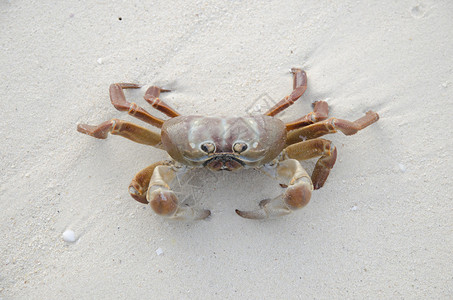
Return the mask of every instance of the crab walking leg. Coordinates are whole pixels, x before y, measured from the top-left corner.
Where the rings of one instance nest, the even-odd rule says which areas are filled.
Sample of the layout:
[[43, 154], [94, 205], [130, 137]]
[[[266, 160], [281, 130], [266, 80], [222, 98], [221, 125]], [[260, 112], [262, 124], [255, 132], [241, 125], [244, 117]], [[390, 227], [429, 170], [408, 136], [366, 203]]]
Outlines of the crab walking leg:
[[138, 143], [153, 146], [160, 148], [160, 144], [161, 140], [160, 134], [151, 131], [143, 127], [136, 125], [132, 123], [117, 119], [113, 119], [105, 122], [97, 126], [94, 126], [86, 124], [79, 124], [77, 127], [77, 131], [94, 137], [100, 139], [106, 139], [109, 132], [114, 135], [119, 135], [126, 138]]
[[169, 165], [159, 165], [154, 168], [147, 193], [147, 197], [146, 197], [152, 208], [157, 214], [171, 218], [178, 219], [193, 220], [206, 219], [210, 214], [210, 210], [196, 209], [189, 206], [184, 206], [180, 205], [177, 197], [173, 191], [171, 190], [169, 185], [176, 176], [176, 172], [173, 166]]
[[280, 162], [277, 168], [278, 175], [286, 179], [288, 183], [288, 186], [284, 194], [280, 195], [273, 199], [268, 199], [260, 201], [260, 209], [253, 211], [244, 211], [236, 210], [236, 212], [239, 216], [250, 219], [263, 219], [281, 216], [291, 213], [294, 210], [304, 207], [309, 201], [313, 190], [313, 186], [309, 176], [297, 160], [293, 159], [288, 159]]
[[127, 111], [129, 115], [131, 115], [139, 119], [156, 127], [161, 128], [164, 122], [163, 120], [153, 116], [146, 111], [135, 103], [129, 103], [126, 99], [123, 89], [131, 89], [140, 88], [140, 86], [136, 84], [130, 83], [117, 83], [110, 85], [109, 89], [111, 102], [116, 109], [120, 111]]
[[301, 128], [291, 131], [287, 134], [287, 138], [286, 142], [288, 146], [289, 145], [302, 141], [316, 138], [322, 136], [326, 134], [333, 133], [340, 131], [346, 135], [352, 135], [372, 124], [379, 120], [379, 116], [377, 113], [372, 111], [368, 111], [363, 117], [353, 122], [345, 120], [334, 118], [330, 118], [326, 120]]
[[160, 111], [166, 115], [170, 117], [176, 117], [181, 115], [177, 112], [162, 100], [159, 97], [160, 93], [163, 92], [170, 92], [170, 90], [162, 89], [156, 86], [151, 86], [146, 92], [144, 96], [144, 99], [149, 103], [156, 109]]
[[307, 86], [307, 77], [306, 72], [298, 68], [291, 68], [291, 72], [293, 75], [293, 90], [301, 86]]
[[313, 171], [311, 178], [315, 190], [321, 188], [324, 184], [329, 174], [335, 163], [337, 155], [337, 151], [335, 146], [333, 146], [331, 141], [319, 138], [301, 142], [288, 146], [284, 151], [289, 158], [295, 159], [300, 161], [302, 160], [306, 160], [317, 157], [320, 157], [317, 162]]
[[307, 76], [304, 70], [293, 68], [290, 70], [293, 74], [293, 90], [291, 94], [280, 101], [265, 113], [265, 115], [272, 116], [276, 115], [287, 108], [295, 103], [305, 92], [307, 88]]
[[299, 128], [304, 127], [311, 124], [327, 119], [328, 113], [328, 106], [327, 102], [323, 101], [318, 101], [314, 103], [313, 104], [313, 112], [311, 112], [303, 117], [296, 120], [292, 122], [285, 124], [286, 126], [286, 130], [289, 131]]

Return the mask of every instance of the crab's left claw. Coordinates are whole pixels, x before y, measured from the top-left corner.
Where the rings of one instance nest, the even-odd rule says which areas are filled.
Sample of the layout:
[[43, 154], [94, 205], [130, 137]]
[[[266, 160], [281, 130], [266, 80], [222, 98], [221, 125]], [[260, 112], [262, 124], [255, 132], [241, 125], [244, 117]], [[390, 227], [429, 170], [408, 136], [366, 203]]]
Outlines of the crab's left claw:
[[294, 210], [301, 208], [308, 204], [313, 190], [313, 185], [309, 176], [296, 159], [289, 159], [279, 163], [277, 170], [279, 175], [287, 179], [289, 183], [287, 188], [284, 194], [280, 195], [273, 199], [266, 199], [261, 201], [259, 205], [261, 207], [257, 210], [251, 211], [246, 211], [236, 210], [236, 213], [243, 218], [252, 219], [264, 219], [282, 216], [290, 213]]

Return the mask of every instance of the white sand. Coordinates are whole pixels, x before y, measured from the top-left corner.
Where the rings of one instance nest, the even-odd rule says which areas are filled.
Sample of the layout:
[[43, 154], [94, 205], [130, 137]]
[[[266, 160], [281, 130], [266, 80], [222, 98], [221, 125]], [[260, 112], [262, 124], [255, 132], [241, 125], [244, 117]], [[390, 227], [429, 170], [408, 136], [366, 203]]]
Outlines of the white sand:
[[[294, 1], [276, 1], [266, 4], [259, 1], [210, 1], [142, 4], [137, 1], [1, 1], [0, 72], [1, 184], [0, 299], [168, 298], [174, 299], [371, 298], [450, 298], [453, 293], [453, 212], [452, 187], [453, 35], [453, 1], [408, 0], [374, 4], [345, 1], [320, 1], [298, 4]], [[111, 118], [134, 119], [113, 109], [108, 98], [108, 84], [121, 81], [169, 87], [176, 90], [163, 98], [183, 114], [242, 115], [264, 93], [276, 101], [291, 91], [290, 67], [302, 66], [309, 75], [309, 87], [305, 96], [281, 117], [288, 122], [310, 111], [310, 101], [328, 99], [332, 116], [354, 120], [371, 108], [381, 115], [379, 122], [350, 138], [340, 134], [327, 136], [338, 146], [339, 158], [324, 188], [314, 193], [309, 206], [286, 217], [269, 221], [249, 221], [236, 216], [234, 209], [255, 209], [259, 200], [278, 194], [278, 185], [257, 171], [213, 175], [209, 172], [197, 171], [193, 180], [198, 205], [213, 210], [210, 220], [190, 223], [170, 221], [154, 215], [150, 208], [132, 200], [126, 188], [136, 172], [154, 161], [166, 158], [166, 153], [115, 136], [103, 141], [79, 134], [75, 130], [77, 122], [99, 123]], [[148, 108], [141, 98], [146, 87], [126, 95]], [[73, 230], [75, 243], [64, 242], [63, 232]]]

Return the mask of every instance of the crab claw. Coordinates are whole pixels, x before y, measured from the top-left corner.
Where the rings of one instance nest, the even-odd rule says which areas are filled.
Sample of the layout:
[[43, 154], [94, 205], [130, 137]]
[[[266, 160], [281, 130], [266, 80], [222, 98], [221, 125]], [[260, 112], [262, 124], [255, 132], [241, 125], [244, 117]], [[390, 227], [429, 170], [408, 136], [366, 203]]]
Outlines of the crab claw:
[[[299, 209], [307, 205], [310, 200], [313, 189], [313, 185], [307, 173], [302, 169], [297, 161], [288, 159], [287, 164], [293, 167], [293, 175], [284, 194], [278, 196], [273, 199], [268, 199], [262, 200], [259, 204], [259, 209], [252, 211], [246, 211], [236, 210], [236, 213], [240, 216], [249, 219], [266, 219], [286, 215], [297, 209]], [[282, 166], [280, 170], [281, 171], [285, 170]], [[287, 168], [287, 170], [291, 170], [291, 168]]]
[[236, 209], [235, 212], [240, 216], [247, 219], [264, 219], [282, 216], [291, 213], [292, 209], [288, 206], [284, 199], [284, 195], [280, 195], [273, 199], [267, 199], [260, 201], [259, 205], [260, 209], [249, 211], [243, 211]]
[[260, 209], [253, 211], [243, 211], [236, 209], [235, 212], [240, 216], [244, 218], [251, 219], [264, 219], [269, 217], [267, 212], [264, 208], [267, 204], [271, 202], [272, 199], [265, 199], [261, 201], [260, 201], [259, 205]]
[[236, 209], [235, 212], [240, 216], [247, 219], [265, 219], [269, 217], [263, 209], [261, 209], [253, 211], [243, 211]]
[[180, 204], [177, 197], [173, 191], [160, 186], [152, 186], [148, 191], [147, 199], [150, 199], [150, 204], [152, 208], [157, 214], [171, 218], [175, 219], [188, 220], [201, 220], [206, 218], [210, 216], [211, 214], [210, 210], [202, 209], [198, 209]]

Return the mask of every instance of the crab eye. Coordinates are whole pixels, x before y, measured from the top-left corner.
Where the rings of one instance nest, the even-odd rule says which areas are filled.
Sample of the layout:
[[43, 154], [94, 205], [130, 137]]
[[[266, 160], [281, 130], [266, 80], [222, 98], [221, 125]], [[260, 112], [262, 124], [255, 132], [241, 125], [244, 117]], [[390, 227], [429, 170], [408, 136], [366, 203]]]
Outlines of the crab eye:
[[204, 152], [208, 153], [212, 153], [215, 152], [216, 148], [214, 144], [210, 142], [209, 142], [202, 144], [200, 147], [200, 149]]
[[248, 148], [247, 144], [246, 144], [242, 142], [238, 142], [233, 145], [233, 151], [237, 153], [245, 152], [244, 151]]

